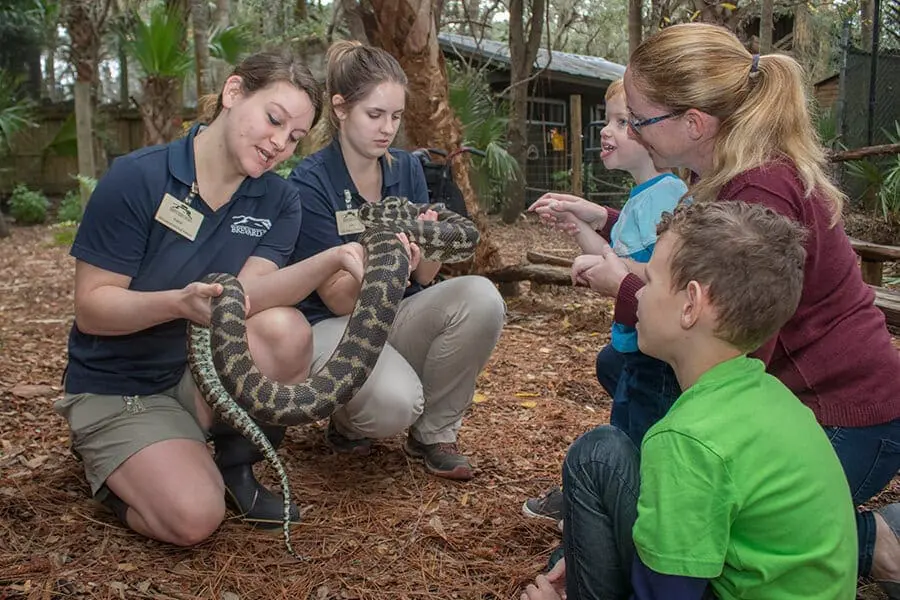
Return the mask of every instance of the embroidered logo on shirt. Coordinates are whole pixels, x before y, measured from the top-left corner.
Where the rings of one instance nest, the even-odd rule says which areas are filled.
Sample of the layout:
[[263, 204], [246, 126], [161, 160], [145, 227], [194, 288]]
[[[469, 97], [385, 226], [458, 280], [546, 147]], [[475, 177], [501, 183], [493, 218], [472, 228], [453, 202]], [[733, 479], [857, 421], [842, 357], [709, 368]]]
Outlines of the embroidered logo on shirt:
[[255, 237], [262, 237], [271, 227], [271, 220], [256, 218], [249, 216], [240, 215], [231, 217], [234, 221], [231, 225], [231, 230], [233, 234], [240, 234]]

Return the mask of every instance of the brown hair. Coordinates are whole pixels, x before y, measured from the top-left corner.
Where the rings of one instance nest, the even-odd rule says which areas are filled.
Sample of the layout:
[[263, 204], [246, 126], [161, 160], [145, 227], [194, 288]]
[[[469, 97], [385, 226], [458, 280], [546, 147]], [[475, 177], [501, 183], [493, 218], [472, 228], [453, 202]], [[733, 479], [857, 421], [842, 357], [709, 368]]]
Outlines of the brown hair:
[[637, 88], [652, 102], [669, 108], [673, 112], [684, 112], [693, 108], [718, 118], [720, 123], [715, 143], [713, 166], [690, 190], [696, 201], [715, 200], [723, 187], [740, 173], [775, 160], [789, 159], [797, 169], [808, 197], [815, 191], [821, 194], [832, 210], [832, 226], [839, 221], [845, 196], [829, 179], [825, 171], [826, 157], [811, 119], [804, 87], [805, 74], [802, 68], [793, 58], [778, 54], [752, 56], [731, 32], [722, 27], [703, 23], [691, 23], [669, 27], [647, 39], [631, 55], [628, 67]]
[[804, 248], [805, 230], [793, 221], [761, 205], [737, 201], [682, 204], [673, 213], [665, 213], [658, 227], [659, 236], [668, 233], [677, 236], [669, 265], [674, 290], [684, 289], [691, 280], [708, 287], [710, 301], [717, 311], [716, 336], [744, 352], [754, 351], [773, 335], [793, 316], [801, 298], [806, 252]]
[[332, 96], [341, 95], [344, 101], [341, 106], [348, 110], [368, 95], [374, 87], [385, 82], [394, 82], [406, 88], [408, 84], [407, 76], [396, 59], [384, 49], [365, 45], [357, 41], [344, 40], [336, 42], [330, 46], [326, 54], [326, 63], [325, 102], [327, 113], [327, 122], [322, 125], [327, 126], [326, 137], [333, 137], [339, 129], [340, 122], [332, 104]]
[[[321, 88], [307, 67], [299, 61], [297, 57], [287, 51], [261, 52], [248, 56], [235, 67], [231, 74], [241, 77], [244, 94], [251, 94], [277, 82], [287, 82], [308, 95], [315, 111], [313, 123], [317, 122], [322, 110]], [[211, 123], [221, 112], [223, 108], [222, 92], [217, 95], [210, 94], [202, 97], [198, 100], [198, 122]]]
[[605, 93], [605, 101], [609, 101], [614, 97], [620, 94], [624, 94], [624, 84], [621, 78], [610, 83]]

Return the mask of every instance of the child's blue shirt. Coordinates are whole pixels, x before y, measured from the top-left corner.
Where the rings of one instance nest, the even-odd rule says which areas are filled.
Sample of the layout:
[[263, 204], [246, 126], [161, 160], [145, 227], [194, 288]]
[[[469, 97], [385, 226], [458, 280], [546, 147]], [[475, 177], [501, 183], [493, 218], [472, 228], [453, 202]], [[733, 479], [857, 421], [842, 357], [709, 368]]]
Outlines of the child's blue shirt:
[[[641, 263], [649, 263], [657, 238], [657, 226], [664, 212], [672, 212], [687, 190], [686, 184], [672, 173], [666, 173], [653, 178], [633, 188], [611, 231], [610, 237], [611, 245], [617, 256]], [[638, 352], [636, 328], [613, 322], [611, 341], [614, 348], [621, 352]]]

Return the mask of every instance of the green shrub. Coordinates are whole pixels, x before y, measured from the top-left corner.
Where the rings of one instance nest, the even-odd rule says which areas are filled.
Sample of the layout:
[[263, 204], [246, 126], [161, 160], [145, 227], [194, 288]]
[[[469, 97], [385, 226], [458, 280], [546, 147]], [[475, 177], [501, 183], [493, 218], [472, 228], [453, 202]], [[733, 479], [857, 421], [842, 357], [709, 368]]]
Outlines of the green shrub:
[[29, 190], [25, 185], [21, 184], [14, 189], [9, 201], [9, 211], [12, 217], [20, 224], [27, 225], [43, 223], [46, 219], [49, 202], [43, 194], [37, 191]]
[[60, 204], [57, 214], [57, 220], [61, 222], [80, 222], [82, 217], [82, 210], [80, 194], [77, 190], [72, 190], [66, 194]]

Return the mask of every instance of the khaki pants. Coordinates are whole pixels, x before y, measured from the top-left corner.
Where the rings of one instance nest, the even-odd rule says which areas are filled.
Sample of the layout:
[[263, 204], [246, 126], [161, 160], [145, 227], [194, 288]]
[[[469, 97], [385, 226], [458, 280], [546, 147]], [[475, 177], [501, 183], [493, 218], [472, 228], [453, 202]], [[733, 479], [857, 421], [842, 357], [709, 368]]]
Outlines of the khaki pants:
[[[386, 345], [368, 380], [352, 400], [333, 414], [333, 420], [338, 431], [349, 438], [384, 438], [394, 436], [409, 427], [412, 435], [421, 443], [455, 442], [463, 415], [471, 403], [477, 377], [498, 341], [505, 317], [505, 304], [493, 284], [483, 277], [467, 276], [451, 279], [425, 289], [402, 301]], [[349, 316], [322, 320], [313, 326], [313, 372], [319, 369], [332, 354], [344, 332]]]
[[102, 502], [108, 493], [105, 482], [109, 475], [137, 452], [155, 443], [172, 439], [190, 439], [205, 443], [206, 433], [199, 424], [194, 403], [196, 387], [188, 368], [177, 385], [158, 394], [142, 396], [101, 395], [88, 393], [67, 395], [54, 403], [54, 410], [69, 422], [72, 451], [83, 461], [86, 478], [96, 499]]

